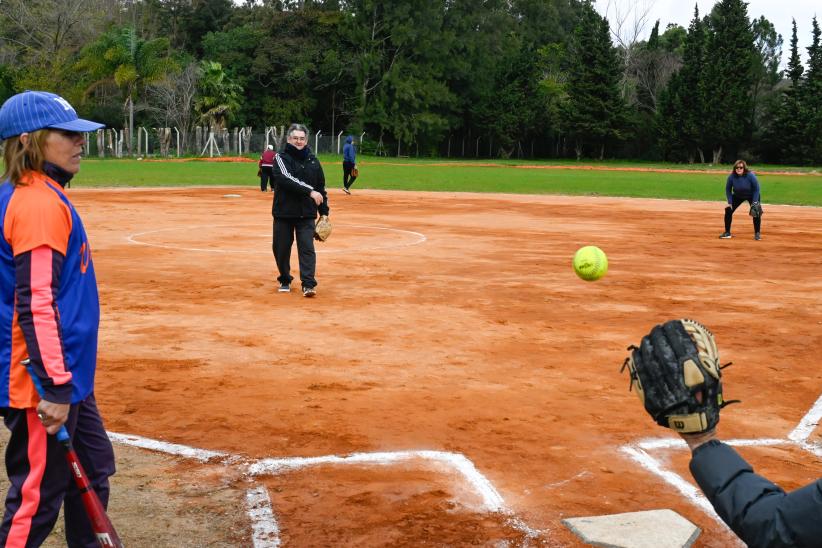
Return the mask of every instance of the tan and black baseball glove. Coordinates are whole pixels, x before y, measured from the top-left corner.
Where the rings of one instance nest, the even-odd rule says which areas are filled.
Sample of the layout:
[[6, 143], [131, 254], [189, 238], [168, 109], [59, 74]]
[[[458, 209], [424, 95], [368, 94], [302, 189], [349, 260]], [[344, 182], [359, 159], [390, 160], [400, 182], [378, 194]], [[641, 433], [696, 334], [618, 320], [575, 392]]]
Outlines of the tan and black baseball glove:
[[681, 433], [697, 433], [713, 429], [719, 421], [719, 412], [725, 406], [736, 401], [723, 401], [721, 370], [718, 350], [712, 333], [700, 323], [687, 319], [679, 319], [655, 326], [648, 335], [643, 337], [639, 346], [630, 345], [631, 354], [624, 362], [622, 369], [628, 368], [630, 375], [630, 389], [634, 389], [650, 415], [658, 424]]
[[315, 226], [315, 239], [319, 241], [326, 241], [330, 235], [332, 231], [332, 226], [329, 220], [327, 215], [321, 215], [318, 220]]

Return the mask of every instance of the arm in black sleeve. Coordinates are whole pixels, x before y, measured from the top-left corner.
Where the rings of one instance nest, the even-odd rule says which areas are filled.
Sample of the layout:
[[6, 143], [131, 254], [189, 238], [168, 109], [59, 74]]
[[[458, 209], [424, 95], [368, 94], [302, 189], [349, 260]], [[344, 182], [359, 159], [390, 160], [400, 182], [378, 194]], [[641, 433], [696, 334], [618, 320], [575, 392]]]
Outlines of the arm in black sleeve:
[[690, 466], [691, 473], [723, 521], [750, 547], [809, 547], [822, 546], [822, 479], [787, 494], [781, 488], [754, 472], [751, 466], [731, 447], [714, 439], [702, 445], [694, 451]]
[[325, 179], [324, 172], [321, 166], [317, 160], [318, 172], [318, 184], [316, 190], [322, 194], [323, 199], [321, 203], [318, 207], [318, 211], [320, 215], [329, 215], [330, 211], [328, 203], [328, 198], [325, 186]]
[[308, 196], [314, 190], [311, 185], [295, 176], [289, 166], [290, 160], [285, 157], [285, 154], [277, 154], [275, 160], [275, 169], [274, 174], [277, 188], [291, 192]]

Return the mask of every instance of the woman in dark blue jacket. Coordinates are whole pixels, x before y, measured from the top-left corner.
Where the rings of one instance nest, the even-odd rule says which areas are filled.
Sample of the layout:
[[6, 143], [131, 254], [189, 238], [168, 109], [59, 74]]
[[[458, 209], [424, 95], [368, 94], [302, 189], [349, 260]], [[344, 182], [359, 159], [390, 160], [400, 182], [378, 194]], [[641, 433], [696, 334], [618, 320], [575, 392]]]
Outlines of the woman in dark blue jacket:
[[346, 194], [350, 194], [350, 189], [357, 177], [354, 173], [356, 166], [356, 152], [353, 143], [353, 137], [349, 135], [343, 148], [343, 189]]
[[[734, 167], [726, 182], [726, 196], [728, 204], [725, 209], [724, 219], [725, 231], [719, 238], [728, 239], [732, 238], [731, 227], [733, 214], [740, 205], [747, 200], [751, 206], [760, 204], [760, 185], [754, 173], [750, 171], [744, 160], [739, 160], [734, 163]], [[753, 216], [754, 240], [761, 240], [761, 216]]]

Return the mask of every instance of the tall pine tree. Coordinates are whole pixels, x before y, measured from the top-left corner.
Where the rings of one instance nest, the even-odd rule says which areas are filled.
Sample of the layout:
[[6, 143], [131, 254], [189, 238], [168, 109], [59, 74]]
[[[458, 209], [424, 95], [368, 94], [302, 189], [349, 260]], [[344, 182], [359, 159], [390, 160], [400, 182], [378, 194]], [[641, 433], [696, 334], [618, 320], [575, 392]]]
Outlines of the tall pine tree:
[[620, 94], [619, 84], [622, 73], [621, 60], [611, 42], [608, 22], [596, 12], [590, 0], [584, 0], [581, 5], [581, 14], [571, 42], [569, 79], [567, 88], [569, 99], [566, 105], [564, 118], [565, 132], [574, 144], [577, 159], [581, 158], [587, 147], [600, 158], [604, 158], [606, 146], [624, 138], [625, 122], [625, 107]]
[[725, 152], [736, 155], [749, 140], [751, 133], [752, 87], [755, 77], [754, 68], [757, 57], [751, 24], [747, 14], [747, 4], [742, 0], [722, 0], [715, 5], [709, 19], [710, 31], [707, 43], [702, 93], [705, 100], [706, 137], [713, 153], [712, 161], [715, 165], [720, 162]]
[[658, 124], [663, 155], [670, 159], [677, 159], [683, 154], [691, 164], [697, 155], [704, 164], [705, 118], [706, 101], [703, 92], [705, 87], [703, 82], [706, 60], [705, 56], [706, 40], [705, 22], [700, 18], [698, 6], [695, 6], [694, 15], [688, 30], [683, 47], [683, 66], [672, 78], [666, 91], [661, 99], [661, 106], [658, 118]]
[[798, 50], [797, 24], [794, 18], [792, 26], [792, 34], [790, 42], [790, 56], [788, 61], [786, 75], [790, 85], [782, 91], [778, 113], [773, 129], [768, 136], [768, 140], [772, 145], [772, 153], [766, 156], [769, 161], [801, 164], [807, 161], [807, 145], [805, 141], [806, 119], [802, 112], [801, 95], [802, 77], [804, 70]]
[[808, 54], [808, 69], [803, 83], [801, 96], [802, 110], [806, 118], [805, 142], [808, 148], [806, 162], [815, 164], [822, 163], [822, 44], [820, 26], [815, 16], [812, 22], [812, 44], [807, 48]]

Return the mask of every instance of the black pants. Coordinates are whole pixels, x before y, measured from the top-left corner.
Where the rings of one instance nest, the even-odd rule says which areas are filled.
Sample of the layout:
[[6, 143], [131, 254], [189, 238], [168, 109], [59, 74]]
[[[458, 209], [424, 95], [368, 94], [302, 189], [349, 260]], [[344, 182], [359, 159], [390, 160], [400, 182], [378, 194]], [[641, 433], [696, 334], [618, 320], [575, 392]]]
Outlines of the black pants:
[[[732, 206], [726, 206], [724, 218], [725, 232], [730, 233], [731, 231], [731, 227], [733, 214], [742, 203], [747, 202], [752, 205], [752, 196], [746, 195], [738, 195], [734, 194], [732, 197]], [[761, 231], [761, 217], [753, 218], [754, 232], [757, 233]]]
[[343, 164], [343, 184], [346, 189], [350, 188], [354, 183], [357, 177], [352, 177], [352, 171], [355, 165], [355, 164], [350, 162], [344, 161]]
[[273, 167], [269, 166], [263, 166], [261, 168], [260, 183], [261, 191], [265, 192], [270, 184], [272, 192], [274, 190], [273, 186], [274, 182], [273, 175]]
[[291, 284], [293, 278], [290, 274], [290, 267], [291, 249], [296, 235], [300, 274], [301, 283], [303, 288], [311, 288], [316, 287], [317, 283], [315, 278], [316, 254], [314, 247], [314, 238], [315, 224], [314, 219], [306, 218], [279, 218], [274, 220], [273, 231], [273, 250], [279, 272], [278, 281], [282, 284]]
[[[64, 509], [65, 534], [68, 546], [100, 548], [83, 506], [80, 492], [76, 486], [65, 458], [65, 452], [55, 436], [48, 435], [37, 417], [35, 408], [20, 409], [2, 408], [2, 415], [11, 434], [6, 449], [6, 465], [9, 481], [3, 520], [0, 530], [0, 546], [13, 545], [40, 546], [49, 535], [57, 519], [61, 504]], [[109, 503], [109, 477], [115, 473], [115, 461], [112, 445], [108, 438], [94, 398], [92, 394], [80, 403], [71, 405], [66, 426], [79, 459], [104, 507]], [[23, 525], [30, 519], [30, 528]]]

